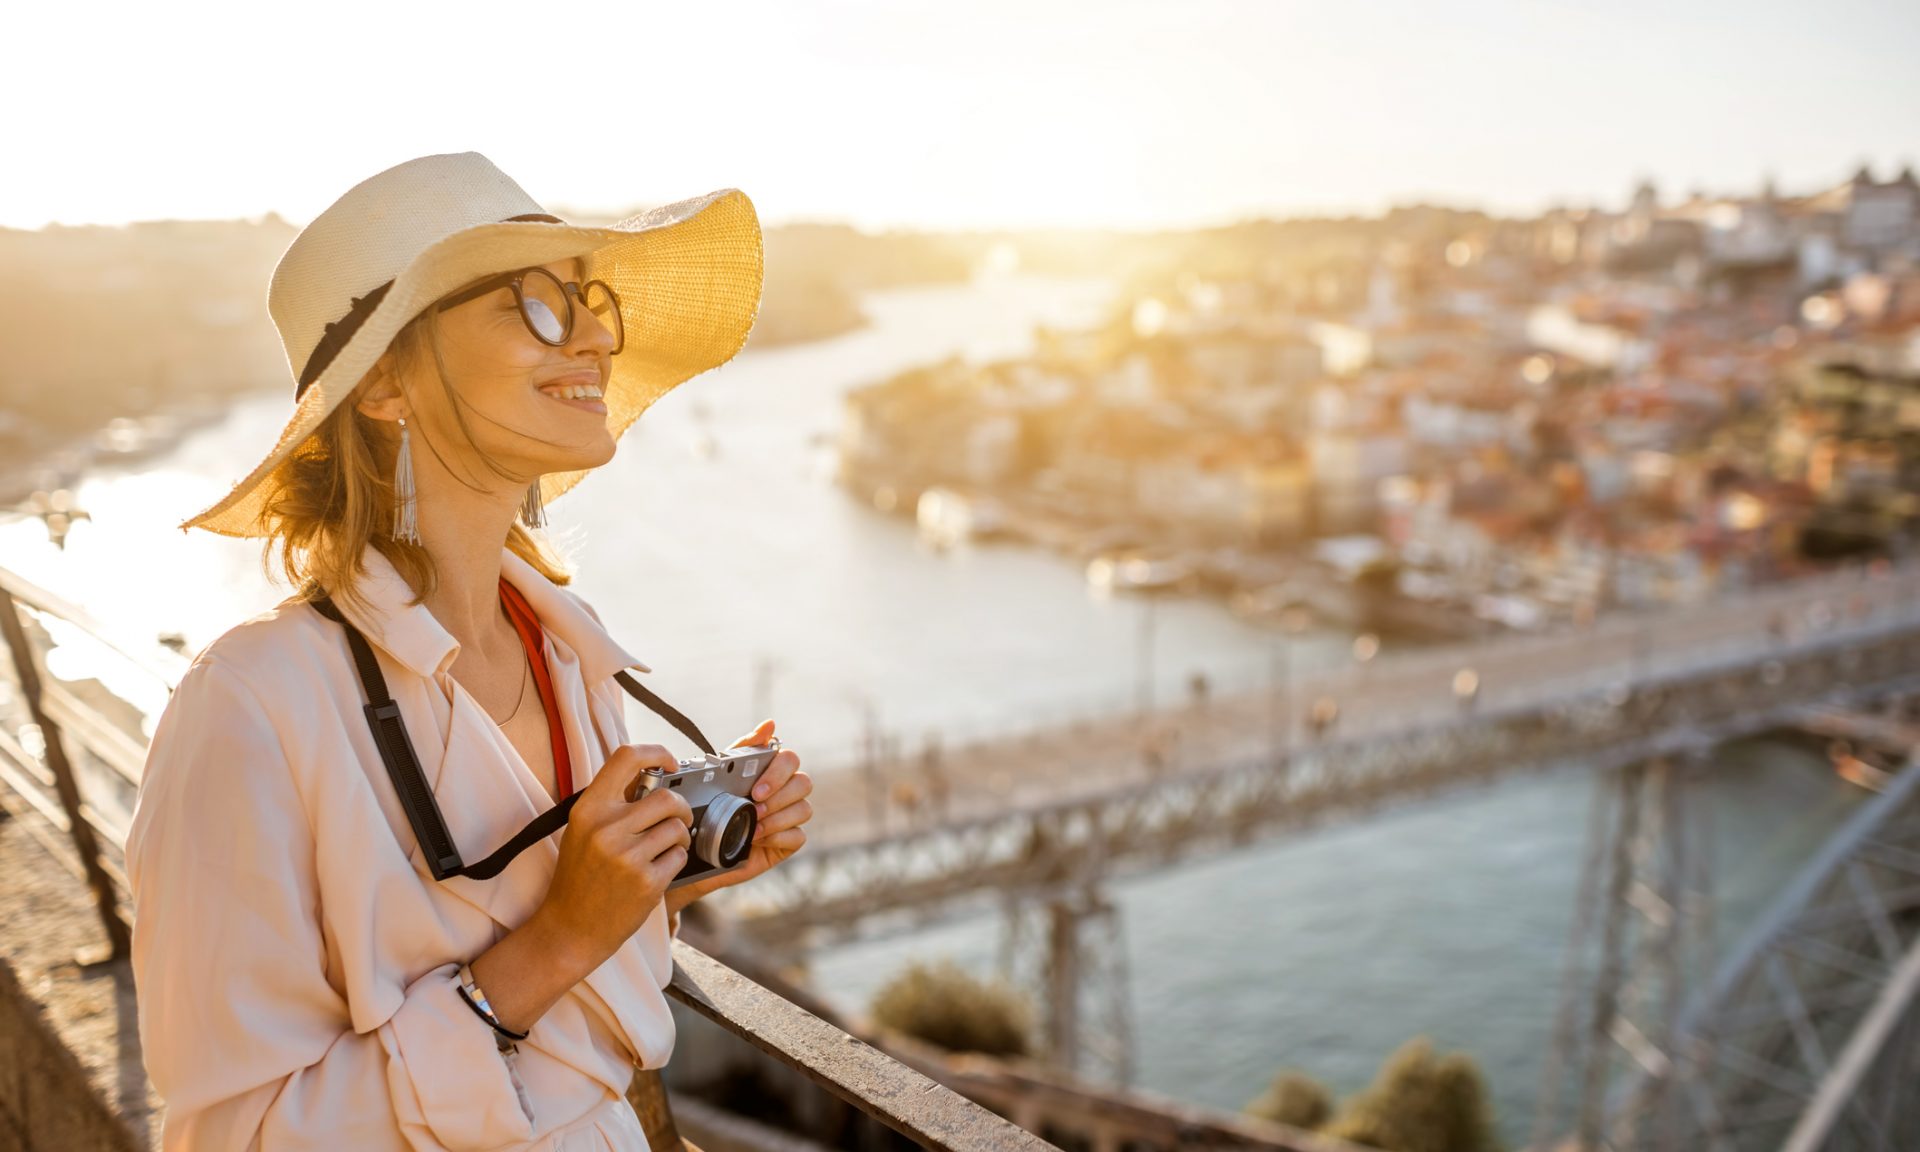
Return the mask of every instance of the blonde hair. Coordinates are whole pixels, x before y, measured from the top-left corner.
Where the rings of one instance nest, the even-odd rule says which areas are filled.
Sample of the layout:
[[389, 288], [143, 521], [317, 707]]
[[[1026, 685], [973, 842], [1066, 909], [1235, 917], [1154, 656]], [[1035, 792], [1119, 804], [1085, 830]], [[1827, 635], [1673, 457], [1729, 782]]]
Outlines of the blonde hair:
[[[362, 415], [353, 399], [343, 400], [271, 476], [262, 522], [268, 533], [260, 562], [271, 577], [275, 563], [302, 602], [326, 595], [364, 608], [367, 603], [356, 587], [364, 551], [370, 545], [382, 553], [416, 593], [409, 603], [417, 606], [437, 587], [438, 574], [431, 555], [423, 547], [393, 538], [398, 509], [392, 471], [399, 438], [384, 423]], [[516, 479], [491, 456], [476, 446], [462, 409], [466, 403], [449, 384], [439, 341], [435, 309], [429, 307], [397, 332], [389, 348], [403, 371], [430, 353], [441, 386], [449, 397], [460, 435], [488, 468], [503, 478]], [[517, 517], [510, 527], [505, 546], [558, 586], [572, 582], [571, 566], [544, 532], [537, 533]], [[434, 452], [439, 450], [417, 432], [410, 439]]]

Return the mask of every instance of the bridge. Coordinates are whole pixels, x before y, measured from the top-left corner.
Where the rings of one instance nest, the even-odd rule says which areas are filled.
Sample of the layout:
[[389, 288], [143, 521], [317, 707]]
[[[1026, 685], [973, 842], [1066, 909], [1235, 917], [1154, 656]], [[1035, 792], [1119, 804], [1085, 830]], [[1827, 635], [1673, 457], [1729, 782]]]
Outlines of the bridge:
[[[1542, 1115], [1574, 1123], [1592, 1148], [1608, 1115], [1618, 1137], [1678, 1071], [1618, 1098], [1616, 1063], [1660, 1069], [1670, 1044], [1742, 1025], [1735, 976], [1677, 1032], [1655, 1024], [1637, 1034], [1630, 1018], [1650, 981], [1663, 980], [1677, 1008], [1686, 992], [1672, 926], [1637, 933], [1622, 924], [1651, 891], [1676, 907], [1695, 876], [1667, 875], [1653, 888], [1644, 874], [1647, 833], [1660, 828], [1668, 857], [1685, 858], [1687, 823], [1648, 810], [1680, 802], [1688, 775], [1726, 741], [1786, 727], [1841, 734], [1897, 748], [1914, 726], [1874, 710], [1920, 691], [1920, 566], [1853, 570], [1681, 611], [1608, 620], [1587, 631], [1425, 652], [1341, 672], [1301, 686], [1304, 709], [1259, 693], [1101, 723], [1023, 732], [947, 752], [947, 762], [968, 766], [968, 782], [929, 783], [924, 762], [818, 773], [816, 835], [776, 883], [728, 894], [741, 931], [753, 939], [823, 944], [903, 930], [987, 909], [1001, 911], [1038, 972], [1027, 979], [1045, 1007], [1048, 1044], [1061, 1064], [1125, 1083], [1131, 1055], [1117, 911], [1101, 890], [1113, 877], [1227, 851], [1324, 821], [1519, 772], [1583, 764], [1613, 793], [1614, 825], [1596, 825], [1581, 922], [1607, 921], [1603, 940], [1576, 938], [1568, 947], [1576, 962], [1598, 948], [1609, 959], [1566, 990], [1570, 1007], [1589, 995], [1605, 1007], [1573, 1013], [1551, 1065], [1577, 1077], [1574, 1112], [1557, 1108], [1557, 1083], [1543, 1090]], [[1895, 886], [1877, 892], [1865, 920], [1875, 948], [1852, 970], [1872, 994], [1895, 997], [1873, 1020], [1885, 1052], [1889, 1015], [1912, 1029], [1911, 992], [1898, 965], [1920, 930], [1920, 889]], [[1920, 858], [1899, 845], [1920, 815], [1881, 804], [1883, 840], [1856, 839], [1882, 871]], [[1773, 1080], [1793, 1114], [1840, 1091], [1832, 1063], [1809, 1055], [1806, 1076]], [[900, 779], [946, 801], [931, 811], [897, 803]], [[1711, 1144], [1615, 1142], [1611, 1147], [1773, 1147], [1728, 1137]], [[1690, 1081], [1670, 1098], [1705, 1099], [1703, 1115], [1715, 1116], [1714, 1088]], [[1745, 1115], [1749, 1080], [1724, 1103], [1726, 1116]], [[1855, 1089], [1883, 1084], [1848, 1064]], [[1338, 719], [1317, 729], [1302, 721], [1315, 713]], [[1784, 934], [1787, 912], [1768, 919]]]

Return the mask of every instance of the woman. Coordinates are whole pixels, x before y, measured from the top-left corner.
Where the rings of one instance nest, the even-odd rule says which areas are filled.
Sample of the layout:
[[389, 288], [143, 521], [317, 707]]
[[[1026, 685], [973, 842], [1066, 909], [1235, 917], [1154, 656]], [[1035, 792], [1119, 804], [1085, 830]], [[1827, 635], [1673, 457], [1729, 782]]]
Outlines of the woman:
[[[275, 270], [268, 302], [297, 380], [295, 413], [270, 454], [221, 501], [181, 526], [265, 539], [298, 594], [219, 637], [193, 661], [156, 728], [127, 848], [140, 1031], [149, 1074], [166, 1105], [166, 1149], [646, 1149], [645, 1137], [624, 1095], [635, 1069], [664, 1065], [675, 1038], [664, 995], [679, 910], [708, 891], [756, 877], [802, 846], [811, 784], [792, 750], [780, 750], [754, 789], [760, 826], [744, 866], [668, 891], [687, 859], [689, 808], [669, 789], [628, 796], [641, 769], [676, 767], [667, 748], [628, 744], [620, 672], [648, 669], [606, 633], [540, 532], [543, 505], [614, 454], [616, 437], [660, 394], [735, 354], [755, 319], [761, 280], [761, 237], [750, 201], [731, 189], [680, 202], [604, 229], [571, 226], [551, 216], [481, 155], [469, 153], [411, 160], [357, 185], [298, 235]], [[388, 692], [453, 848], [470, 867], [576, 791], [561, 833], [535, 841], [490, 879], [427, 860], [390, 759], [396, 753], [373, 708]], [[739, 744], [770, 744], [769, 720]]]

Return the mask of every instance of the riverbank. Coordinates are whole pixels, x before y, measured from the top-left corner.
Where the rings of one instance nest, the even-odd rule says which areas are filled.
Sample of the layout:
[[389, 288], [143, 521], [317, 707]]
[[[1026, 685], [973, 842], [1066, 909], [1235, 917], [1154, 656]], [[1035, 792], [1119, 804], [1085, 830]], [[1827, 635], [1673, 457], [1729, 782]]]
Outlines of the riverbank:
[[202, 395], [183, 399], [152, 412], [134, 416], [118, 415], [90, 425], [58, 431], [44, 430], [35, 436], [9, 438], [0, 445], [0, 508], [34, 512], [25, 506], [35, 494], [74, 489], [90, 470], [112, 467], [125, 468], [172, 451], [186, 436], [223, 418], [232, 403], [249, 398], [244, 393], [237, 396]]
[[1416, 600], [1367, 580], [1350, 578], [1298, 549], [1262, 548], [1212, 542], [1084, 500], [1058, 497], [1011, 485], [956, 486], [903, 470], [876, 470], [843, 461], [838, 478], [851, 494], [877, 510], [915, 523], [923, 538], [937, 548], [953, 548], [975, 543], [1009, 543], [1036, 547], [1060, 556], [1087, 573], [1088, 582], [1110, 593], [1160, 594], [1169, 592], [1204, 596], [1226, 606], [1237, 618], [1256, 625], [1299, 629], [1313, 624], [1421, 643], [1481, 639], [1506, 630], [1461, 606]]

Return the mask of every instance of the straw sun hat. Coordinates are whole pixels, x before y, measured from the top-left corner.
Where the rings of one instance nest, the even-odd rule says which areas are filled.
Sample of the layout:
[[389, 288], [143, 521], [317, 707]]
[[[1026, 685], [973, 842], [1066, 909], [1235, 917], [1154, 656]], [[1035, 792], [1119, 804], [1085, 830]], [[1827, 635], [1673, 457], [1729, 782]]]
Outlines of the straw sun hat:
[[[578, 256], [588, 258], [588, 278], [604, 280], [618, 294], [626, 337], [605, 392], [609, 428], [617, 438], [654, 401], [682, 382], [735, 356], [756, 319], [763, 278], [762, 236], [753, 204], [743, 192], [727, 188], [659, 207], [605, 227], [569, 224], [551, 215], [483, 155], [468, 152], [420, 157], [390, 168], [356, 185], [299, 233], [272, 273], [268, 304], [297, 384], [295, 408], [271, 452], [220, 501], [180, 524], [238, 537], [267, 535], [261, 520], [275, 471], [295, 456], [325, 419], [353, 390], [403, 326], [435, 300], [489, 275]], [[569, 490], [586, 472], [547, 473], [541, 480], [541, 498], [549, 502]]]

